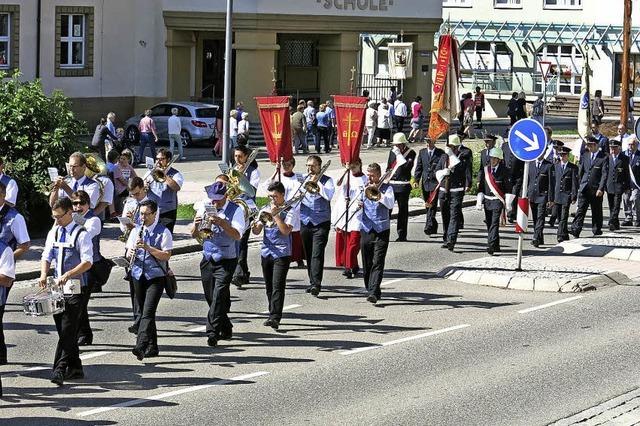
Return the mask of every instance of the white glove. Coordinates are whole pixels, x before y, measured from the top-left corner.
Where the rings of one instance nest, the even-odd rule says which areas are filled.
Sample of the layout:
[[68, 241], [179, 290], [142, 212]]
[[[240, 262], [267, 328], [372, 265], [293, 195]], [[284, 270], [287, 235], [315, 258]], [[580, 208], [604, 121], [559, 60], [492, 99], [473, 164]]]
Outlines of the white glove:
[[443, 176], [449, 176], [451, 174], [451, 170], [449, 168], [445, 168], [444, 170], [443, 168]]
[[401, 154], [400, 149], [396, 146], [395, 145], [392, 149], [392, 151], [396, 156]]
[[447, 156], [451, 156], [453, 153], [452, 149], [451, 148], [447, 146], [444, 151]]

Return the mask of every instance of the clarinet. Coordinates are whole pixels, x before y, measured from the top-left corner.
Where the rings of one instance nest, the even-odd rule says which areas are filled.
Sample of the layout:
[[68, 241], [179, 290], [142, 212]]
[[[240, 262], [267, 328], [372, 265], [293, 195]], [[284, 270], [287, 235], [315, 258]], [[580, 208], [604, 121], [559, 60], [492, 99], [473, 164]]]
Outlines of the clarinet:
[[[129, 265], [129, 270], [131, 270], [135, 261], [136, 258], [137, 248], [134, 247], [132, 256], [131, 257]], [[143, 235], [143, 226], [141, 223], [140, 233], [139, 231], [138, 239], [142, 239]], [[136, 243], [137, 245], [137, 241], [136, 239]]]

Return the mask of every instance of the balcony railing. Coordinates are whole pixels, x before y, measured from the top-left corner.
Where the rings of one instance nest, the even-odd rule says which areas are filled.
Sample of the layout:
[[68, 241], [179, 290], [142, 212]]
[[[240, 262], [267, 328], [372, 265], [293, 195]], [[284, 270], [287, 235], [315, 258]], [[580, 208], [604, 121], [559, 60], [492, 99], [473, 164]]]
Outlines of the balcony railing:
[[[460, 87], [461, 90], [472, 91], [478, 86], [486, 93], [506, 93], [510, 92], [541, 93], [542, 89], [543, 80], [540, 73], [521, 72], [499, 72], [473, 71], [461, 70]], [[547, 82], [547, 94], [549, 95], [557, 93], [557, 76], [551, 76]]]

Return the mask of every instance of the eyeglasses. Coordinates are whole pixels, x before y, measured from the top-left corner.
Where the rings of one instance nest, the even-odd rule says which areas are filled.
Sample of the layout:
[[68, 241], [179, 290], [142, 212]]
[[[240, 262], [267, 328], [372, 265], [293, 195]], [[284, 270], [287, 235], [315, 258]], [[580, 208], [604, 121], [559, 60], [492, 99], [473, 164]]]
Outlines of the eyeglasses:
[[158, 161], [161, 161], [167, 159], [164, 157], [156, 157], [157, 162]]
[[79, 205], [84, 205], [88, 204], [82, 201], [78, 200], [76, 201], [72, 201], [72, 205], [76, 206]]
[[147, 217], [147, 216], [151, 216], [155, 214], [155, 212], [140, 212], [140, 215]]
[[62, 217], [66, 216], [66, 215], [71, 213], [72, 212], [68, 211], [61, 215], [52, 214], [51, 217], [55, 220], [61, 219]]

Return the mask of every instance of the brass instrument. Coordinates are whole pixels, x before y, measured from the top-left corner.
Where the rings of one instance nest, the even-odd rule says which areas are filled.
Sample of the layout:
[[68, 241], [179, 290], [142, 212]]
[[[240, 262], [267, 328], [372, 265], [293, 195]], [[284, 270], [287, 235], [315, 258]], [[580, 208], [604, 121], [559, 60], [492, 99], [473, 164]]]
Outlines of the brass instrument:
[[237, 164], [234, 169], [242, 173], [254, 162], [257, 157], [258, 153], [259, 153], [257, 149], [253, 149], [247, 158], [247, 160], [243, 165], [239, 165]]
[[[122, 242], [126, 242], [128, 239], [131, 232], [132, 228], [127, 228], [125, 232], [121, 235], [117, 239]], [[135, 210], [134, 211], [132, 216], [134, 219], [139, 212], [140, 208], [140, 207], [139, 203], [138, 203]], [[135, 226], [135, 221], [134, 224]]]
[[[275, 221], [273, 215], [270, 211], [262, 210], [264, 211], [259, 212], [257, 219], [251, 224], [251, 228], [258, 221], [262, 223], [264, 227], [271, 227], [275, 226]], [[287, 211], [294, 207], [295, 204], [299, 202], [301, 198], [294, 197], [289, 200], [285, 202], [282, 206], [278, 207], [276, 214], [280, 214], [284, 211]]]
[[332, 160], [328, 160], [322, 167], [317, 175], [309, 175], [306, 181], [302, 185], [306, 193], [317, 194], [320, 190], [318, 183], [321, 178], [324, 174], [330, 165]]
[[97, 203], [98, 204], [103, 200], [105, 191], [105, 185], [98, 177], [107, 175], [108, 171], [106, 164], [96, 153], [86, 153], [85, 156], [86, 160], [85, 177], [92, 179], [96, 181], [99, 187], [99, 197]]
[[152, 169], [149, 176], [156, 182], [163, 183], [166, 181], [166, 173], [167, 171], [175, 161], [177, 157], [172, 157], [171, 161], [164, 168], [158, 167], [154, 167], [156, 168]]
[[388, 179], [393, 175], [395, 169], [388, 169], [385, 173], [380, 179], [377, 184], [373, 184], [366, 186], [364, 194], [366, 198], [372, 201], [378, 201], [381, 199], [382, 195], [380, 190], [380, 186]]
[[212, 223], [210, 219], [212, 215], [216, 214], [217, 210], [214, 205], [205, 205], [205, 213], [203, 218], [199, 225], [197, 230], [197, 234], [195, 238], [198, 243], [202, 245], [204, 242], [204, 240], [211, 237], [213, 233], [212, 227]]

